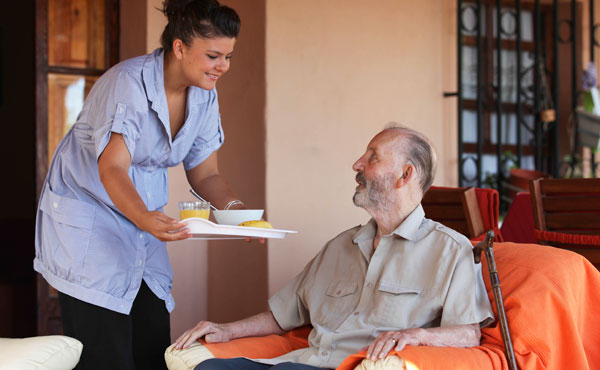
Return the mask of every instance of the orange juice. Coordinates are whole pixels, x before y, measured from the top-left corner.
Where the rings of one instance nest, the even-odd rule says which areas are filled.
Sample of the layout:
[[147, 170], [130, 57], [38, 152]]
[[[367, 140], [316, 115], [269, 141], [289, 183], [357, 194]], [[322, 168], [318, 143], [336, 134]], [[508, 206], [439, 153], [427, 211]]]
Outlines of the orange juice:
[[209, 210], [194, 209], [188, 209], [184, 210], [180, 210], [180, 218], [181, 220], [194, 217], [199, 218], [208, 219], [209, 217]]

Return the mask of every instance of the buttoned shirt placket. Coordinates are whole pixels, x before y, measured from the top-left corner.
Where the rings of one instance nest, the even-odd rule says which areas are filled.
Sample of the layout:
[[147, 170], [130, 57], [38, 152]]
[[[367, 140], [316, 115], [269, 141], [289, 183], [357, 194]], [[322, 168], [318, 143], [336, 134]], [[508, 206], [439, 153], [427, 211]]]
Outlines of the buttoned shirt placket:
[[355, 308], [335, 331], [329, 332], [323, 334], [319, 344], [318, 358], [321, 363], [326, 363], [329, 359], [333, 350], [335, 350], [336, 337], [348, 330], [354, 330], [361, 326], [358, 322], [366, 319], [365, 314], [368, 310], [372, 300], [376, 286], [376, 282], [380, 276], [385, 259], [389, 252], [390, 243], [394, 236], [393, 234], [382, 237], [378, 245], [373, 254], [373, 239], [361, 239], [357, 240], [358, 245], [368, 265], [366, 274], [362, 283], [359, 302]]

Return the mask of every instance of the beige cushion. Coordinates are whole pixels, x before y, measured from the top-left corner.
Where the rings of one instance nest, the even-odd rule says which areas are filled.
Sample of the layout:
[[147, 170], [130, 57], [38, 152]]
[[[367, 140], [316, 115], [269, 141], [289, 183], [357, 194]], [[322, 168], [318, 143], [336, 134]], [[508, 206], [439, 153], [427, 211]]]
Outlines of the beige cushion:
[[198, 342], [194, 342], [189, 348], [181, 350], [175, 350], [173, 345], [167, 348], [164, 355], [167, 366], [169, 370], [192, 370], [198, 364], [203, 361], [215, 357], [205, 346]]
[[[192, 370], [201, 362], [214, 357], [214, 355], [204, 346], [200, 343], [196, 342], [187, 349], [181, 350], [175, 350], [172, 344], [165, 352], [165, 360], [169, 370]], [[366, 359], [361, 362], [354, 370], [409, 370], [416, 369], [397, 356], [393, 355], [377, 361], [373, 361]]]
[[356, 366], [354, 370], [400, 370], [411, 369], [411, 367], [406, 367], [405, 361], [398, 356], [392, 355], [376, 361], [365, 359], [357, 366]]
[[72, 370], [77, 364], [80, 357], [83, 345], [78, 340], [65, 336], [55, 335], [53, 336], [43, 336], [27, 338], [0, 338], [0, 370]]

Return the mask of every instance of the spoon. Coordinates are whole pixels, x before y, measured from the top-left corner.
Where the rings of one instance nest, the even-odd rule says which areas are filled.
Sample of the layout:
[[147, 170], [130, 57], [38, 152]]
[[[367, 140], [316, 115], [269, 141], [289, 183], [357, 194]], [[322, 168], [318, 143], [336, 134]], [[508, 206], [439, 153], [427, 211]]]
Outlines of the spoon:
[[[208, 202], [192, 189], [190, 189], [189, 192], [199, 199], [203, 201], [208, 203]], [[209, 203], [211, 208], [214, 210], [217, 210], [217, 208], [210, 203]]]

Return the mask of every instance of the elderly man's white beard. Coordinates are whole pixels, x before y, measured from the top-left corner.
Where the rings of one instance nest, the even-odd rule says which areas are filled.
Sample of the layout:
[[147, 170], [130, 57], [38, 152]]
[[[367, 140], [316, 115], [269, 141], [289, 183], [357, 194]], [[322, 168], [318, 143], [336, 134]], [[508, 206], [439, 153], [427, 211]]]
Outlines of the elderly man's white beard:
[[386, 174], [384, 177], [369, 181], [365, 179], [362, 173], [358, 173], [357, 178], [360, 183], [364, 184], [364, 188], [357, 189], [353, 197], [353, 201], [356, 206], [375, 211], [388, 211], [396, 201], [396, 193], [394, 190], [395, 175], [391, 174]]

